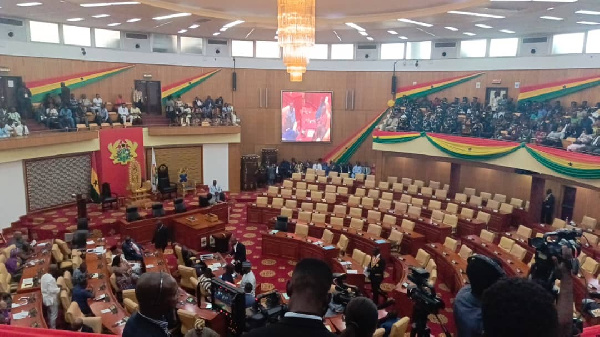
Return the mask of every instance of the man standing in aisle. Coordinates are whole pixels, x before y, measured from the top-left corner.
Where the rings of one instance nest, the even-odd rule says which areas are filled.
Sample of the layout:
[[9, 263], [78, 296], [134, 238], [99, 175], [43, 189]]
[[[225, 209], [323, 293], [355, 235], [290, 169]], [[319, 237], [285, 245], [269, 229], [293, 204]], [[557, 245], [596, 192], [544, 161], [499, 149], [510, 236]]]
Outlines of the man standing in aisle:
[[56, 320], [58, 316], [59, 303], [58, 296], [61, 290], [59, 286], [57, 285], [56, 278], [59, 274], [57, 265], [53, 264], [48, 267], [48, 272], [42, 276], [40, 280], [41, 290], [43, 301], [43, 305], [47, 308], [48, 324], [51, 329], [56, 329]]
[[554, 212], [555, 197], [554, 196], [551, 189], [546, 190], [546, 196], [543, 202], [542, 207], [542, 223], [549, 224], [551, 224]]
[[233, 263], [237, 272], [240, 273], [242, 269], [242, 264], [247, 261], [246, 260], [246, 249], [245, 245], [240, 242], [239, 241], [236, 237], [234, 237], [230, 240], [232, 240], [232, 249], [229, 256], [233, 256]]

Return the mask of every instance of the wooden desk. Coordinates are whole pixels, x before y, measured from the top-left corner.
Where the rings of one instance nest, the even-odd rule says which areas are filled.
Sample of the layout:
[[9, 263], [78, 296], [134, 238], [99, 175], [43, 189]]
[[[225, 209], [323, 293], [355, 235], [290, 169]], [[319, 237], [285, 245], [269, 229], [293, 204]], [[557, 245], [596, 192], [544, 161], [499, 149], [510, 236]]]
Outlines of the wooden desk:
[[[41, 292], [38, 290], [27, 293], [15, 294], [12, 297], [12, 302], [13, 306], [11, 309], [11, 313], [12, 317], [10, 325], [22, 327], [30, 327], [47, 329], [47, 325], [44, 318], [43, 311], [43, 301]], [[15, 319], [14, 315], [23, 311], [29, 313], [28, 317], [20, 319]], [[19, 307], [15, 307], [15, 305], [19, 305]]]
[[278, 232], [276, 234], [262, 233], [262, 252], [263, 256], [267, 256], [284, 257], [289, 259], [293, 259], [298, 261], [305, 258], [314, 258], [322, 260], [332, 265], [334, 259], [338, 257], [339, 253], [339, 249], [332, 245], [319, 246], [313, 243], [321, 240], [313, 237], [304, 238], [291, 233]]
[[[31, 256], [25, 264], [20, 282], [17, 289], [17, 293], [23, 293], [35, 291], [39, 291], [41, 287], [39, 283], [41, 276], [47, 272], [52, 259], [51, 249], [52, 249], [53, 240], [44, 240], [36, 245], [33, 249], [33, 252]], [[29, 287], [23, 287], [24, 280], [33, 278], [34, 285]]]
[[442, 279], [446, 285], [448, 285], [453, 294], [456, 294], [464, 285], [468, 283], [468, 278], [466, 274], [467, 265], [467, 261], [455, 252], [438, 243], [433, 243], [425, 245], [425, 250], [429, 253], [436, 263], [437, 267], [438, 277]]
[[166, 273], [170, 275], [170, 271], [161, 251], [146, 251], [143, 256], [144, 264], [146, 268], [146, 272], [162, 272]]
[[210, 236], [216, 234], [225, 230], [225, 223], [219, 219], [215, 221], [209, 220], [205, 214], [198, 214], [194, 215], [187, 215], [171, 219], [172, 220], [176, 234], [176, 241], [192, 249], [199, 250], [208, 247], [210, 242]]
[[505, 270], [508, 276], [515, 277], [527, 277], [529, 273], [529, 266], [503, 250], [495, 244], [482, 241], [480, 237], [471, 235], [463, 238], [462, 243], [468, 246], [476, 253], [498, 259], [502, 264], [503, 269]]
[[594, 293], [596, 294], [600, 292], [600, 283], [596, 277], [592, 274], [584, 270], [580, 269], [579, 274], [577, 275], [572, 275], [574, 292], [574, 299], [578, 306], [582, 303], [582, 299], [589, 298], [589, 293]]
[[[334, 273], [346, 273], [346, 278], [345, 283], [352, 285], [357, 286], [362, 293], [364, 291], [365, 277], [365, 268], [360, 264], [349, 256], [345, 255], [347, 256], [337, 257], [332, 265], [332, 269]], [[348, 270], [355, 270], [357, 273], [349, 274], [347, 273]]]
[[391, 293], [391, 297], [396, 300], [396, 308], [399, 312], [399, 316], [405, 316], [412, 317], [413, 309], [413, 305], [412, 301], [408, 296], [407, 291], [408, 291], [404, 284], [413, 284], [407, 279], [410, 272], [409, 267], [420, 267], [419, 262], [412, 256], [408, 255], [404, 255], [399, 257], [393, 257], [394, 271], [396, 275], [397, 284]]
[[[460, 237], [468, 235], [479, 235], [482, 229], [487, 228], [484, 222], [475, 218], [475, 219], [468, 218], [459, 214], [455, 214], [458, 219], [456, 235]], [[433, 211], [426, 208], [422, 208], [421, 214], [427, 218], [431, 218]], [[445, 214], [452, 214], [444, 210], [440, 210]]]

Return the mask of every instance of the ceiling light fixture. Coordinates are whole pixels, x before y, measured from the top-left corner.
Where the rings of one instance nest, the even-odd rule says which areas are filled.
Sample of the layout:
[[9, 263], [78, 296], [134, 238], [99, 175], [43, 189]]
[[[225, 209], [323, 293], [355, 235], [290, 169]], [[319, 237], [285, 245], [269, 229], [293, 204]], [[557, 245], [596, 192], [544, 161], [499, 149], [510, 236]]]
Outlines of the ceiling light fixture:
[[155, 17], [153, 19], [158, 21], [163, 20], [174, 18], [184, 17], [191, 16], [191, 13], [176, 13], [172, 14], [163, 16]]
[[197, 24], [194, 24], [188, 27], [190, 29], [195, 29], [199, 27], [201, 25]]
[[65, 21], [71, 22], [75, 22], [82, 21], [85, 19], [81, 18], [70, 18]]
[[17, 6], [24, 7], [29, 7], [42, 5], [42, 3], [40, 2], [27, 2], [23, 3], [17, 3]]
[[600, 15], [600, 11], [583, 10], [581, 10], [574, 12], [577, 14], [594, 15]]
[[492, 18], [501, 19], [505, 18], [505, 16], [496, 15], [481, 13], [472, 12], [462, 11], [448, 11], [447, 13], [451, 14], [455, 14], [472, 16], [488, 18]]
[[582, 21], [580, 21], [575, 23], [581, 24], [588, 25], [600, 25], [600, 22], [583, 21]]
[[362, 27], [356, 24], [351, 22], [346, 22], [348, 23], [344, 23], [348, 26], [362, 32], [363, 31], [364, 31], [366, 30]]
[[443, 27], [446, 29], [452, 31], [458, 31], [458, 30], [457, 28], [448, 26], [449, 27]]
[[82, 7], [106, 7], [111, 6], [130, 5], [135, 5], [140, 4], [140, 2], [134, 1], [128, 1], [126, 2], [115, 2], [107, 3], [109, 2], [97, 3], [83, 3], [79, 5]]
[[398, 38], [403, 40], [407, 40], [408, 38], [405, 36], [399, 36]]
[[373, 41], [374, 39], [372, 37], [368, 36], [365, 38], [370, 41]]
[[564, 20], [563, 18], [551, 16], [542, 16], [539, 18], [547, 20], [561, 21]]
[[223, 27], [219, 29], [220, 32], [224, 32], [228, 30], [227, 29], [229, 28]]
[[469, 32], [465, 32], [462, 34], [469, 36], [474, 36], [477, 34]]
[[230, 28], [238, 25], [245, 22], [244, 20], [238, 20], [231, 22], [224, 25], [223, 27]]
[[401, 18], [397, 21], [408, 23], [410, 23], [426, 27], [432, 27], [433, 25], [431, 24], [418, 21], [416, 21], [404, 18]]
[[498, 31], [509, 34], [513, 34], [516, 32], [511, 30], [506, 29], [502, 29]]
[[279, 44], [283, 49], [283, 63], [286, 65], [287, 71], [290, 75], [290, 81], [295, 82], [301, 82], [307, 66], [309, 62], [310, 51], [315, 44], [315, 0], [307, 0], [303, 1], [291, 0], [278, 0], [278, 20]]
[[128, 20], [127, 21], [127, 22], [132, 23], [136, 22], [141, 21], [141, 18], [133, 18]]
[[96, 18], [103, 18], [111, 16], [108, 14], [97, 14], [99, 15], [94, 15], [91, 17]]
[[189, 30], [185, 29], [182, 29], [177, 32], [180, 34], [182, 34], [187, 32]]
[[359, 34], [363, 36], [368, 36], [368, 33], [365, 31], [359, 31]]
[[215, 32], [217, 33], [213, 33], [213, 36], [216, 36], [220, 35], [220, 32]]
[[111, 23], [106, 26], [108, 26], [112, 27], [117, 26], [122, 24], [120, 23]]
[[391, 30], [386, 31], [390, 34], [395, 35], [399, 34], [397, 32], [392, 30]]
[[482, 24], [476, 24], [474, 25], [480, 28], [489, 29], [493, 28], [493, 27], [488, 25]]

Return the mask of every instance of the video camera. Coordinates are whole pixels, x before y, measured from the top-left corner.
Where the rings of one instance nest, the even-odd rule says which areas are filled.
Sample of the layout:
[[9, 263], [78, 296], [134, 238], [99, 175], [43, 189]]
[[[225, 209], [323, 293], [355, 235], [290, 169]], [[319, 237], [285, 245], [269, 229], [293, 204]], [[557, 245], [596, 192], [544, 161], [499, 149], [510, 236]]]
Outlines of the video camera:
[[[554, 256], [560, 264], [564, 261], [573, 274], [577, 274], [579, 270], [579, 262], [576, 258], [581, 251], [581, 244], [580, 239], [583, 231], [575, 229], [569, 230], [565, 229], [546, 233], [540, 238], [530, 238], [528, 242], [530, 246], [536, 249], [535, 254], [535, 259], [530, 272], [531, 278], [553, 293], [556, 293], [553, 288], [557, 277], [555, 273], [555, 265], [553, 259]], [[565, 262], [562, 255], [562, 247], [566, 247], [572, 251], [574, 258]]]
[[246, 310], [246, 331], [247, 331], [264, 326], [268, 323], [273, 323], [278, 321], [284, 314], [287, 310], [287, 306], [281, 302], [281, 294], [275, 290], [256, 296], [256, 301], [254, 305]]
[[407, 288], [408, 297], [414, 302], [416, 306], [419, 306], [425, 310], [429, 314], [434, 314], [445, 307], [444, 303], [436, 294], [435, 288], [429, 284], [428, 280], [430, 275], [428, 271], [422, 268], [410, 267], [411, 272], [408, 276], [408, 280], [414, 283], [414, 285], [409, 285]]
[[333, 300], [334, 304], [340, 305], [344, 307], [349, 303], [352, 298], [358, 297], [362, 296], [362, 295], [356, 286], [350, 285], [344, 282], [347, 276], [344, 272], [340, 274], [334, 274], [334, 278], [333, 283], [336, 292], [333, 296]]

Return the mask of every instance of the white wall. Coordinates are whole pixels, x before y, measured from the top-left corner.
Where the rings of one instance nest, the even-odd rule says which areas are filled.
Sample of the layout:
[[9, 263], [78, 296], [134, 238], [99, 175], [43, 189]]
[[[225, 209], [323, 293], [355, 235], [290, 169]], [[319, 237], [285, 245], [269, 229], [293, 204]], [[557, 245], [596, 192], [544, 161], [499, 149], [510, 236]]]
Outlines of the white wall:
[[[0, 40], [0, 55], [58, 58], [77, 60], [152, 64], [160, 64], [225, 68], [233, 68], [233, 61], [231, 57], [216, 57], [188, 54], [167, 54], [86, 47], [86, 56], [82, 55], [81, 47], [57, 44]], [[415, 60], [400, 60], [396, 67], [396, 71], [474, 71], [499, 70], [546, 69], [600, 68], [600, 54], [573, 54], [530, 57], [474, 58], [432, 60], [419, 60], [419, 67], [415, 67]], [[331, 71], [392, 71], [394, 60], [362, 61], [312, 60], [308, 66], [308, 70]], [[271, 69], [285, 69], [281, 59], [264, 59], [236, 57], [236, 68]], [[0, 66], [3, 66], [1, 56]]]
[[229, 191], [228, 179], [229, 181], [229, 161], [228, 163], [229, 149], [228, 144], [203, 144], [203, 180], [206, 185], [212, 185], [212, 181], [216, 179], [219, 186], [225, 191]]
[[1, 163], [0, 166], [0, 228], [10, 227], [10, 223], [18, 220], [20, 216], [26, 214], [26, 190], [24, 177], [23, 162], [21, 161], [13, 161], [15, 162]]

